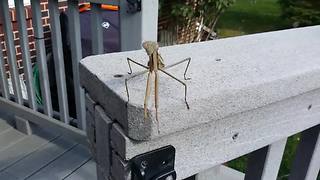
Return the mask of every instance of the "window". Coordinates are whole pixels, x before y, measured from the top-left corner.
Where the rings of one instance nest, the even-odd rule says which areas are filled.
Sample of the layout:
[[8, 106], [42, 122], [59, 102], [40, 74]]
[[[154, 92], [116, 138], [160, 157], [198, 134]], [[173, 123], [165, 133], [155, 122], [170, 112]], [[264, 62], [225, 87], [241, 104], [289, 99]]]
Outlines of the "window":
[[[16, 0], [9, 0], [8, 3], [10, 8], [15, 7], [14, 2]], [[30, 0], [22, 0], [24, 1], [24, 5], [30, 5]]]

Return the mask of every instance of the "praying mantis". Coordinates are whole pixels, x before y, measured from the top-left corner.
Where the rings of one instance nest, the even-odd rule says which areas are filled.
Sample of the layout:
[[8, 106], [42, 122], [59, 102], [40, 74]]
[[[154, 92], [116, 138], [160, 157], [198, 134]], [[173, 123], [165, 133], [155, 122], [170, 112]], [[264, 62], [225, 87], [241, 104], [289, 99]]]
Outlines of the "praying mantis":
[[[148, 72], [147, 79], [146, 89], [144, 101], [144, 117], [146, 120], [147, 116], [147, 110], [148, 102], [150, 95], [150, 88], [152, 77], [153, 74], [154, 76], [154, 96], [156, 115], [156, 121], [159, 122], [158, 117], [158, 110], [159, 92], [158, 88], [159, 84], [159, 77], [158, 73], [159, 71], [163, 73], [172, 78], [184, 86], [184, 99], [187, 109], [189, 109], [189, 105], [187, 101], [187, 87], [186, 83], [167, 72], [164, 70], [174, 66], [175, 66], [184, 62], [188, 62], [186, 68], [184, 72], [184, 80], [189, 80], [192, 78], [187, 78], [186, 75], [188, 69], [191, 61], [191, 58], [189, 57], [171, 65], [165, 66], [163, 59], [160, 54], [159, 51], [159, 47], [157, 42], [149, 41], [145, 41], [142, 45], [142, 46], [146, 51], [147, 55], [149, 56], [149, 60], [146, 66], [129, 58], [127, 58], [127, 62], [129, 67], [130, 72], [128, 72], [128, 74], [132, 75], [125, 79], [125, 84], [128, 101], [129, 103], [129, 97], [128, 81], [138, 76]], [[131, 62], [142, 67], [146, 69], [147, 70], [134, 74], [133, 74], [130, 62]]]

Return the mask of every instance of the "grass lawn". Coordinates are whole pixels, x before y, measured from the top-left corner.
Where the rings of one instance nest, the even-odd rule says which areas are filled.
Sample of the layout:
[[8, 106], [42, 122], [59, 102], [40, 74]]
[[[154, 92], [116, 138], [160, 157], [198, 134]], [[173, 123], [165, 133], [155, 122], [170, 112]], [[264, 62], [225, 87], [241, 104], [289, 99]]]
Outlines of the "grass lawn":
[[290, 28], [289, 22], [284, 21], [281, 17], [281, 10], [276, 0], [237, 0], [235, 4], [226, 11], [221, 17], [217, 25], [217, 30], [219, 37], [228, 37], [249, 34], [261, 32], [271, 31], [283, 29]]
[[[224, 13], [221, 17], [217, 25], [216, 29], [219, 37], [222, 38], [262, 32], [272, 31], [290, 28], [290, 24], [281, 18], [281, 10], [276, 0], [237, 0], [235, 4]], [[298, 142], [299, 142], [299, 134], [289, 138], [288, 139], [283, 159], [279, 173], [278, 180], [287, 180], [290, 172], [290, 169]], [[239, 158], [228, 163], [228, 167], [229, 166], [240, 171], [245, 172], [246, 167], [248, 159], [248, 156], [244, 156]]]

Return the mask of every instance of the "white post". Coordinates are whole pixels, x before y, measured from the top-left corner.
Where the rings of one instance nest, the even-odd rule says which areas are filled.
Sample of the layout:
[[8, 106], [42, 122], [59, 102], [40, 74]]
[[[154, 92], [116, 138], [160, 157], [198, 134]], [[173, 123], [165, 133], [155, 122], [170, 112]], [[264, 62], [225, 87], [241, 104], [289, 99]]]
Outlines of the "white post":
[[137, 0], [137, 2], [141, 1], [141, 9], [134, 12], [128, 12], [128, 4], [127, 0], [120, 0], [120, 21], [121, 43], [121, 51], [124, 51], [141, 49], [141, 45], [143, 41], [157, 41], [158, 17], [158, 0]]
[[268, 150], [265, 161], [262, 175], [261, 180], [276, 180], [277, 178], [281, 163], [285, 148], [287, 140], [287, 138], [281, 140], [269, 145]]

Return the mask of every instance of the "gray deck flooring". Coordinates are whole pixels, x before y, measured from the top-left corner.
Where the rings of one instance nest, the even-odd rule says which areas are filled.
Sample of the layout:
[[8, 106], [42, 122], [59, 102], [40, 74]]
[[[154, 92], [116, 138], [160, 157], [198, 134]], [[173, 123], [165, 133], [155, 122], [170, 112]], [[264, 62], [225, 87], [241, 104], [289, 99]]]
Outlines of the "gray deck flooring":
[[40, 129], [36, 129], [33, 135], [26, 135], [18, 131], [1, 119], [0, 120], [0, 180], [20, 180], [24, 179], [35, 180], [59, 180], [63, 179], [74, 180], [97, 180], [96, 169], [96, 165], [92, 158], [88, 148], [76, 143], [65, 137], [58, 134], [48, 132]]

